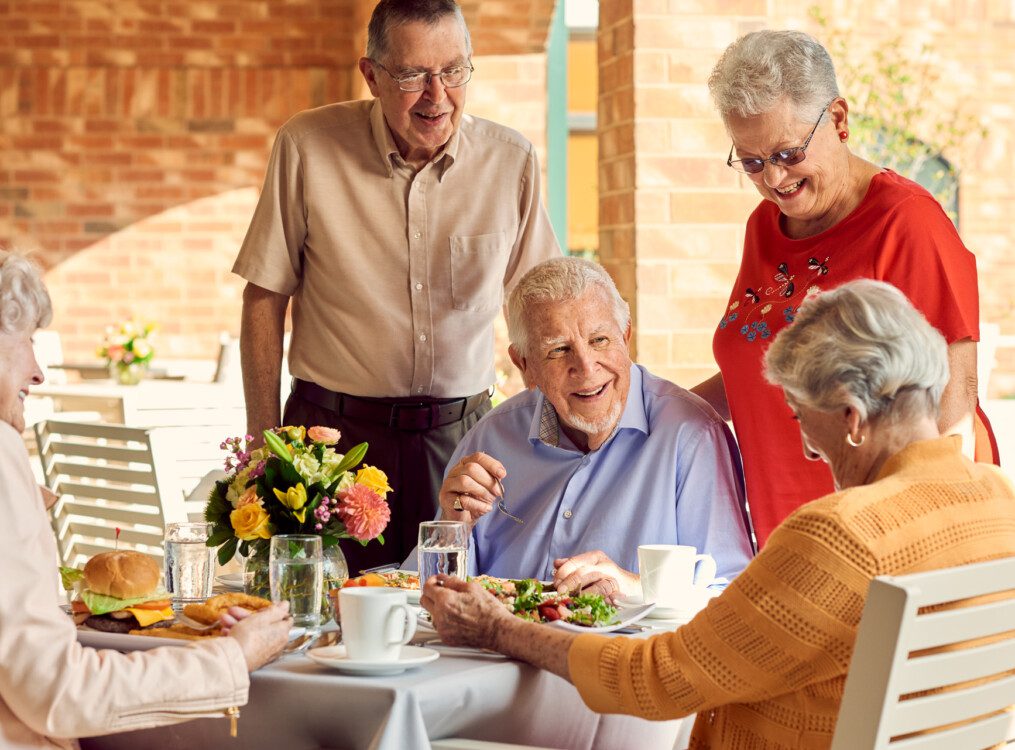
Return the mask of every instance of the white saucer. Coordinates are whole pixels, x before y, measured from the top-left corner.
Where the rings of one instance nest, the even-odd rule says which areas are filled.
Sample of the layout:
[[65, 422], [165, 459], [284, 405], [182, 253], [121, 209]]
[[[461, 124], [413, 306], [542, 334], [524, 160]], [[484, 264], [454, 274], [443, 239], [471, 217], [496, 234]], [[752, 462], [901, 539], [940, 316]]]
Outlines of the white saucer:
[[242, 591], [244, 587], [243, 573], [235, 572], [233, 573], [227, 573], [215, 576], [215, 582], [224, 588], [232, 590]]
[[399, 674], [407, 669], [425, 664], [439, 658], [440, 654], [435, 650], [413, 646], [402, 646], [399, 658], [394, 661], [386, 661], [351, 659], [347, 656], [345, 645], [340, 645], [309, 649], [305, 654], [316, 662], [349, 674], [375, 676], [383, 676]]
[[[663, 607], [657, 606], [645, 615], [645, 619], [675, 620], [682, 622], [689, 622], [701, 610], [716, 593], [708, 589], [696, 587], [693, 591], [694, 595], [683, 607]], [[621, 612], [628, 608], [635, 608], [643, 605], [643, 597], [639, 594], [627, 596], [616, 603]]]

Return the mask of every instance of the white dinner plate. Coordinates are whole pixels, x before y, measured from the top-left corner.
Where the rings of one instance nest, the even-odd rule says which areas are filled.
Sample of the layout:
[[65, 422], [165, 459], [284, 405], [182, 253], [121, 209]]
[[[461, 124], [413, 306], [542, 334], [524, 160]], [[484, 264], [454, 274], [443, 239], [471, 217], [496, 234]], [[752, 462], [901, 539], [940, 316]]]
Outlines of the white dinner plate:
[[345, 644], [308, 649], [306, 656], [318, 663], [348, 674], [372, 676], [384, 676], [398, 674], [412, 667], [417, 667], [435, 660], [441, 655], [433, 649], [406, 645], [401, 647], [399, 658], [394, 661], [352, 659], [347, 656]]
[[244, 587], [244, 583], [243, 574], [239, 572], [227, 573], [215, 576], [215, 582], [224, 588], [237, 591], [242, 591]]
[[[628, 626], [646, 617], [654, 610], [656, 605], [652, 603], [645, 604], [640, 602], [635, 606], [628, 601], [622, 606], [618, 606], [616, 618], [606, 625], [595, 627], [585, 626], [559, 621], [544, 624], [577, 633], [608, 633]], [[422, 609], [417, 617], [418, 629], [431, 632], [436, 632], [430, 617], [430, 613]]]
[[77, 630], [77, 640], [84, 646], [100, 649], [111, 649], [123, 652], [142, 651], [164, 646], [184, 646], [196, 642], [192, 640], [132, 635], [128, 633], [113, 633], [95, 630], [79, 626]]

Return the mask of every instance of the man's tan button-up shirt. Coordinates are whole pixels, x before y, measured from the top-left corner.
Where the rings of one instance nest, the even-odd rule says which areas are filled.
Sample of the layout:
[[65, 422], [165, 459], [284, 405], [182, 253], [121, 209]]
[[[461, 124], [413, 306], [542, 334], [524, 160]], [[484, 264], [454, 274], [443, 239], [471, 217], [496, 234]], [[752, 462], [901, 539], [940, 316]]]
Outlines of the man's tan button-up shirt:
[[371, 397], [460, 397], [480, 392], [494, 382], [492, 324], [504, 301], [505, 292], [533, 265], [561, 254], [540, 197], [540, 173], [533, 146], [516, 131], [466, 114], [444, 150], [418, 171], [402, 160], [376, 100], [338, 103], [300, 113], [283, 126], [276, 139], [260, 200], [232, 271], [258, 286], [293, 297], [293, 329], [289, 365], [293, 375], [336, 391]]

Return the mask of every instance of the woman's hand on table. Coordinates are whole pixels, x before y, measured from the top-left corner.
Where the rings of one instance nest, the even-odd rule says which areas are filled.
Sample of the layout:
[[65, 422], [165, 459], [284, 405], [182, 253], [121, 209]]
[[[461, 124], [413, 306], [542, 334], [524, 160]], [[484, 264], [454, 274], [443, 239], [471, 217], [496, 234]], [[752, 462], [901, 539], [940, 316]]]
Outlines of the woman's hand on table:
[[439, 495], [439, 499], [443, 518], [472, 524], [482, 516], [491, 511], [500, 494], [498, 480], [503, 479], [507, 472], [501, 463], [488, 454], [478, 452], [464, 457], [451, 469], [443, 483]]
[[287, 601], [271, 606], [257, 612], [251, 612], [240, 607], [232, 607], [221, 617], [222, 633], [237, 640], [246, 660], [248, 671], [254, 671], [268, 662], [281, 652], [288, 641], [289, 632], [292, 626], [292, 619], [289, 615], [289, 605]]
[[585, 593], [597, 593], [614, 601], [620, 595], [630, 596], [640, 593], [640, 577], [622, 568], [614, 562], [603, 551], [595, 550], [569, 558], [562, 558], [554, 561], [554, 573], [553, 586], [560, 592], [581, 591]]
[[443, 643], [449, 645], [491, 649], [549, 671], [569, 680], [568, 652], [575, 637], [574, 633], [523, 620], [515, 616], [492, 594], [476, 583], [470, 583], [440, 574], [427, 580], [422, 590], [421, 605], [430, 612], [435, 627]]
[[424, 584], [420, 603], [430, 614], [435, 628], [445, 644], [453, 646], [466, 646], [480, 648], [494, 648], [497, 635], [502, 625], [516, 619], [495, 596], [476, 583], [468, 583], [460, 579], [439, 574], [428, 579]]

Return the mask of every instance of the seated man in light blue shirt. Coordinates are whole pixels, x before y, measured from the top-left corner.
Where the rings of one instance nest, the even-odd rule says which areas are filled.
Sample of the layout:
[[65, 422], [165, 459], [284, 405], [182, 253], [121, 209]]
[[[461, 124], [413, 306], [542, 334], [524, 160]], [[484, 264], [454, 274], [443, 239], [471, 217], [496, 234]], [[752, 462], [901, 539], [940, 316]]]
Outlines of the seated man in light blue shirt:
[[[600, 559], [614, 583], [594, 586], [605, 594], [637, 586], [637, 578], [624, 582], [603, 555], [627, 570], [637, 570], [637, 549], [640, 544], [661, 543], [691, 545], [715, 558], [718, 576], [728, 581], [742, 570], [752, 555], [738, 448], [726, 424], [702, 399], [632, 363], [628, 348], [631, 330], [629, 309], [603, 267], [579, 258], [560, 258], [544, 262], [527, 272], [512, 292], [508, 306], [510, 353], [528, 388], [495, 408], [467, 433], [451, 458], [440, 493], [441, 517], [470, 523], [469, 573], [552, 580], [567, 559], [593, 550], [566, 567], [570, 580], [591, 587], [607, 574], [595, 570]], [[525, 523], [518, 524], [494, 506], [500, 501]]]

